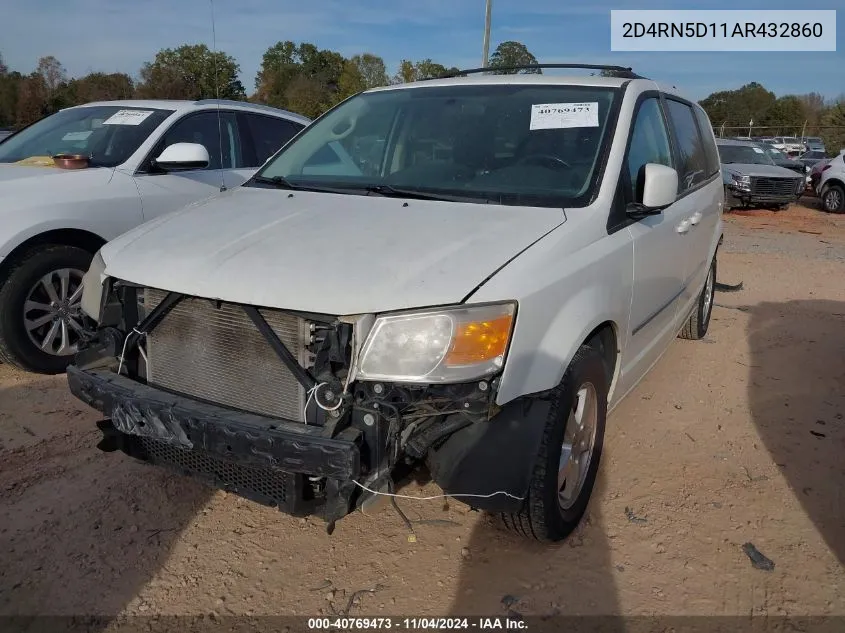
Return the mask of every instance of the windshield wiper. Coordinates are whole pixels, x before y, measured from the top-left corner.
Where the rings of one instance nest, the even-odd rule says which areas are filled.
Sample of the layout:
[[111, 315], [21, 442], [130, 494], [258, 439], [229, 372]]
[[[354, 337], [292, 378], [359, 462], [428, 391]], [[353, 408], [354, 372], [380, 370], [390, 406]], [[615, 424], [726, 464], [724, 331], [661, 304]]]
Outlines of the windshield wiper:
[[385, 184], [367, 186], [364, 189], [368, 192], [387, 197], [405, 198], [423, 200], [459, 202], [478, 202], [491, 203], [491, 201], [482, 197], [464, 196], [458, 196], [446, 194], [432, 194], [413, 189], [399, 188]]
[[252, 182], [263, 184], [272, 185], [278, 188], [289, 189], [299, 189], [299, 186], [293, 184], [282, 176], [267, 177], [261, 176], [257, 176], [252, 179]]
[[280, 189], [284, 189], [304, 191], [346, 194], [355, 192], [349, 189], [296, 184], [291, 182], [283, 176], [263, 177], [265, 176], [255, 176], [250, 182], [266, 185], [270, 185]]

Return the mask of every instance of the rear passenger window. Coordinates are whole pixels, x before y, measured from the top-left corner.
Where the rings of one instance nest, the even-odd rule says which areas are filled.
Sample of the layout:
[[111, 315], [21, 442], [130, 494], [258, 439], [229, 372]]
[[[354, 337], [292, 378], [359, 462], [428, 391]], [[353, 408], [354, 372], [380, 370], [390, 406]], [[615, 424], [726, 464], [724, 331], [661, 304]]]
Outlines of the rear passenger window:
[[271, 156], [277, 152], [281, 147], [304, 127], [303, 125], [281, 118], [251, 114], [247, 114], [246, 117], [255, 148], [258, 163], [248, 167], [259, 167]]
[[705, 111], [701, 108], [694, 108], [695, 114], [703, 141], [707, 168], [707, 177], [711, 176], [720, 171], [720, 161], [717, 147], [716, 146], [711, 123]]
[[636, 202], [642, 202], [643, 178], [643, 167], [649, 163], [656, 163], [672, 167], [669, 140], [662, 112], [657, 98], [652, 97], [646, 99], [640, 104], [633, 127], [626, 163], [629, 179], [629, 188], [630, 199]]
[[680, 154], [676, 168], [679, 175], [679, 192], [682, 193], [687, 190], [694, 188], [708, 178], [708, 163], [703, 140], [699, 133], [692, 108], [686, 104], [673, 100], [667, 100], [668, 114], [672, 124]]

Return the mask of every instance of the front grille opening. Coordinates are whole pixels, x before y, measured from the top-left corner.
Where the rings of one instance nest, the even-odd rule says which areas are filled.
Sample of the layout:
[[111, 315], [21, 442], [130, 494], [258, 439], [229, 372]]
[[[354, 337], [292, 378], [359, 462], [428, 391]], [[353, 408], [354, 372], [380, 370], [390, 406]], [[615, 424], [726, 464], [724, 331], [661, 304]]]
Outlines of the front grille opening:
[[181, 448], [151, 438], [138, 438], [149, 461], [161, 465], [182, 471], [206, 480], [221, 488], [244, 495], [266, 505], [285, 508], [292, 500], [291, 496], [294, 492], [293, 479], [295, 475], [267, 467], [250, 466], [210, 455], [204, 452]]
[[797, 186], [795, 180], [790, 178], [776, 178], [758, 177], [753, 179], [752, 184], [752, 189], [753, 193], [763, 195], [779, 195], [786, 196], [794, 194]]

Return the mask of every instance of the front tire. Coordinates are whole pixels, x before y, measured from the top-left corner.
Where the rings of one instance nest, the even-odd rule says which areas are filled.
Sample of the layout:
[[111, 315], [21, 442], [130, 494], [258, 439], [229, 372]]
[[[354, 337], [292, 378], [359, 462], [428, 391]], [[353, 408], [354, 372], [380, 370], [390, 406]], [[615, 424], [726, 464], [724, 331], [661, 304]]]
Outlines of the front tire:
[[539, 453], [536, 460], [527, 496], [519, 512], [502, 515], [502, 521], [505, 527], [531, 539], [547, 542], [561, 541], [576, 528], [586, 509], [596, 480], [604, 438], [610, 377], [603, 356], [596, 347], [584, 345], [578, 351], [569, 366], [560, 385], [550, 394], [553, 399]]
[[0, 287], [0, 360], [24, 370], [39, 373], [54, 374], [63, 372], [72, 361], [78, 344], [83, 334], [86, 321], [80, 309], [82, 276], [89, 267], [93, 255], [84, 249], [61, 245], [43, 245], [27, 251], [13, 264], [4, 283]]
[[845, 213], [845, 189], [841, 186], [837, 184], [831, 184], [824, 187], [821, 196], [822, 203], [824, 210], [830, 213]]
[[714, 257], [711, 264], [704, 286], [700, 294], [695, 308], [679, 334], [680, 338], [692, 340], [698, 340], [704, 338], [707, 332], [712, 312], [715, 288], [715, 282], [717, 270], [717, 264], [716, 257]]

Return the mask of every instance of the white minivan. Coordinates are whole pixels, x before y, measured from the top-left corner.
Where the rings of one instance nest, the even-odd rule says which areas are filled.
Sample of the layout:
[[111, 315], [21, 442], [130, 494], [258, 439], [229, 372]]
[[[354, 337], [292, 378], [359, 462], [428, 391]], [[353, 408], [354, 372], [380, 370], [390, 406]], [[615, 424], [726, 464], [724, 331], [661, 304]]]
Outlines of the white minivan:
[[530, 538], [552, 541], [563, 539], [580, 521], [596, 479], [607, 415], [652, 367], [674, 338], [704, 338], [711, 314], [724, 195], [715, 138], [705, 111], [670, 88], [614, 66], [615, 77], [548, 76], [539, 74], [462, 76], [373, 89], [350, 98], [317, 119], [242, 186], [143, 225], [103, 246], [84, 281], [83, 310], [99, 323], [97, 338], [80, 351], [67, 374], [72, 393], [104, 414], [100, 447], [173, 468], [293, 515], [317, 514], [333, 529], [336, 520], [393, 493], [395, 482], [424, 463], [447, 496], [501, 516], [506, 525]]

